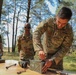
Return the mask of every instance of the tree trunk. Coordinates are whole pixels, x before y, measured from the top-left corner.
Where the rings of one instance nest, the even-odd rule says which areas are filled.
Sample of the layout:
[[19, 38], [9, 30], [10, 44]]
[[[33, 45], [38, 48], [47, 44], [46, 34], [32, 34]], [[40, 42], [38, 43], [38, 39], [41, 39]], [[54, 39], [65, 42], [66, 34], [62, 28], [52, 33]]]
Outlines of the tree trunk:
[[15, 25], [15, 20], [16, 8], [16, 0], [15, 1], [15, 5], [13, 18], [13, 25], [12, 36], [12, 52], [15, 52], [15, 37], [14, 35], [15, 31], [14, 33]]
[[17, 20], [16, 24], [16, 28], [15, 32], [16, 30], [15, 37], [15, 49], [16, 47], [16, 43], [17, 35], [18, 23], [19, 14], [21, 10], [21, 6], [20, 9], [18, 12]]
[[[10, 47], [9, 44], [10, 46], [9, 41], [9, 25], [7, 21], [7, 37], [8, 49], [9, 54], [10, 52]], [[9, 5], [8, 7], [8, 21], [9, 19]]]
[[1, 23], [1, 16], [2, 10], [3, 0], [0, 0], [0, 25]]
[[28, 4], [27, 13], [27, 18], [26, 22], [29, 22], [29, 17], [30, 19], [29, 15], [30, 11], [31, 0], [28, 0]]

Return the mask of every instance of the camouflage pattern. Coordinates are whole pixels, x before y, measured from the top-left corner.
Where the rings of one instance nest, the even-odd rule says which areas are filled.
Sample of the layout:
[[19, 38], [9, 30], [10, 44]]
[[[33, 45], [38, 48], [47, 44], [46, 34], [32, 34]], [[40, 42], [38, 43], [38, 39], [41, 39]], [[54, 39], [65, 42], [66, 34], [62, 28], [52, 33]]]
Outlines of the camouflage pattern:
[[23, 35], [19, 36], [18, 41], [18, 45], [17, 43], [18, 49], [18, 50], [20, 53], [20, 59], [28, 60], [29, 59], [33, 59], [34, 55], [34, 50], [33, 45], [32, 41], [33, 43], [32, 39], [32, 35], [28, 36], [25, 35], [25, 34], [21, 34]]
[[60, 29], [58, 29], [56, 24], [55, 21], [57, 19], [53, 18], [51, 18], [49, 19], [44, 21], [39, 24], [33, 34], [33, 39], [34, 43], [33, 41], [34, 49], [35, 51], [44, 50], [45, 54], [46, 53], [48, 59], [49, 57], [48, 56], [48, 52], [50, 54], [50, 58], [54, 60], [56, 64], [57, 65], [63, 58], [69, 50], [71, 45], [72, 45], [73, 37], [73, 33], [71, 25], [68, 23], [64, 28]]
[[2, 42], [2, 38], [0, 34], [0, 59], [3, 54], [3, 49]]

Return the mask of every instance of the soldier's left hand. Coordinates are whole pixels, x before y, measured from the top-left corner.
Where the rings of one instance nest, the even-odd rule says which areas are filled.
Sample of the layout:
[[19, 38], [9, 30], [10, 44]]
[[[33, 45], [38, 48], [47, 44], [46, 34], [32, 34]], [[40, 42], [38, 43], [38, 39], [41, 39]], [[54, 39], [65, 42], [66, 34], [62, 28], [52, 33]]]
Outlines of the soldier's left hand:
[[45, 60], [46, 56], [43, 50], [39, 51], [39, 55], [38, 53], [40, 59], [43, 60]]
[[52, 63], [53, 62], [48, 59], [45, 64], [42, 68], [42, 73], [46, 73], [47, 70], [50, 66], [51, 68]]

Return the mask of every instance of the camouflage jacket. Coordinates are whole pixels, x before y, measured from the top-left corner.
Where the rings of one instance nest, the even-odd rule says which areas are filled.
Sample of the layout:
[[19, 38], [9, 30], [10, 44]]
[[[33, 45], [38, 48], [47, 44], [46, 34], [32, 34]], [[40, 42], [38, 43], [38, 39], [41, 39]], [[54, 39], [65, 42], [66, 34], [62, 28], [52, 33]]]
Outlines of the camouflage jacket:
[[32, 35], [28, 36], [25, 35], [25, 34], [21, 34], [23, 35], [19, 36], [18, 41], [17, 47], [18, 45], [18, 50], [20, 53], [20, 59], [29, 59], [33, 57], [34, 55], [34, 50], [33, 46]]
[[55, 22], [55, 18], [51, 18], [47, 20], [40, 23], [36, 29], [33, 34], [33, 43], [35, 51], [44, 50], [46, 54], [47, 53], [53, 54], [52, 58], [50, 59], [54, 59], [57, 65], [58, 63], [65, 55], [69, 50], [71, 45], [72, 45], [73, 37], [73, 33], [71, 25], [67, 24], [63, 29], [58, 29], [56, 23]]

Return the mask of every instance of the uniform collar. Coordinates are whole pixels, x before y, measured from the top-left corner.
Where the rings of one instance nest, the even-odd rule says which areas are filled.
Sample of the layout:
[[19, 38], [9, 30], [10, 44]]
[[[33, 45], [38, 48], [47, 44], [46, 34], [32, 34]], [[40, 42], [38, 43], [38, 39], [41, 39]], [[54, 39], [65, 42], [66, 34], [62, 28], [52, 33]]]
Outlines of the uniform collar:
[[[56, 26], [57, 29], [56, 21], [56, 17], [55, 19], [54, 17], [53, 22]], [[67, 28], [68, 24], [68, 22], [66, 26], [61, 29], [65, 30]]]
[[31, 37], [33, 35], [29, 34], [31, 35], [26, 35], [24, 31], [23, 36], [24, 37]]

